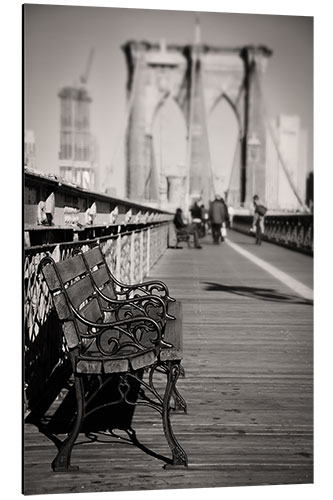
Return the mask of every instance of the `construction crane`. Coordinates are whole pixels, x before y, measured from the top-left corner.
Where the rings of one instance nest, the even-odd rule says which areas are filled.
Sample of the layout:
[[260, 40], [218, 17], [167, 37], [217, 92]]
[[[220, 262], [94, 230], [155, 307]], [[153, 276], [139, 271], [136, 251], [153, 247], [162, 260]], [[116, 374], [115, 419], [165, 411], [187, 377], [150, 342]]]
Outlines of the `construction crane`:
[[93, 59], [94, 55], [94, 48], [91, 48], [87, 62], [86, 68], [84, 73], [80, 76], [80, 80], [81, 84], [85, 85], [87, 83], [89, 76]]

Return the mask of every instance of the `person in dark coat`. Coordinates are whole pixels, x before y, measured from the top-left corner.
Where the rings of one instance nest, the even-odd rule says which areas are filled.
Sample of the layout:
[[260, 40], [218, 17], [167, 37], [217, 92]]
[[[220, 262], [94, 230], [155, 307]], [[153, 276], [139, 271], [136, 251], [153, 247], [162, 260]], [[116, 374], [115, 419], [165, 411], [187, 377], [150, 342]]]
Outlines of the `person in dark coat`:
[[209, 210], [209, 216], [211, 224], [213, 241], [215, 244], [219, 244], [221, 240], [221, 230], [222, 224], [227, 223], [228, 219], [228, 211], [223, 199], [219, 195], [215, 195], [215, 199], [211, 204]]
[[201, 207], [199, 205], [197, 201], [195, 201], [190, 209], [190, 211], [192, 220], [191, 222], [196, 225], [198, 232], [199, 238], [201, 235], [202, 215]]
[[201, 212], [201, 207], [199, 206], [197, 201], [196, 200], [190, 209], [190, 212], [192, 217], [192, 221], [193, 219], [197, 219], [199, 223], [201, 220], [202, 213]]
[[176, 228], [176, 230], [180, 231], [184, 231], [188, 233], [189, 234], [193, 234], [194, 238], [194, 242], [195, 248], [200, 249], [202, 248], [200, 244], [199, 243], [199, 238], [198, 231], [197, 227], [195, 223], [189, 224], [185, 224], [183, 220], [182, 213], [182, 209], [178, 208], [174, 217], [173, 222]]
[[203, 203], [200, 207], [201, 209], [201, 230], [199, 233], [203, 238], [206, 234], [206, 224], [208, 224], [209, 219], [207, 211]]

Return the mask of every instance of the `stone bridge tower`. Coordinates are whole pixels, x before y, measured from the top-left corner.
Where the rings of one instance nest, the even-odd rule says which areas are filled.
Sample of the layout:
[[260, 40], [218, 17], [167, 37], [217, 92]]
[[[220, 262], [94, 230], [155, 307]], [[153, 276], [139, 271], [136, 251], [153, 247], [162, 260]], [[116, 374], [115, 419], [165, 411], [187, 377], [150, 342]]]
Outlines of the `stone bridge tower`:
[[[133, 200], [159, 202], [161, 180], [157, 174], [153, 146], [152, 133], [155, 116], [166, 100], [172, 98], [178, 105], [184, 116], [187, 132], [187, 160], [186, 171], [170, 177], [172, 197], [179, 197], [179, 206], [184, 206], [184, 199], [187, 204], [196, 198], [201, 198], [207, 207], [214, 194], [214, 180], [210, 158], [207, 124], [207, 119], [222, 98], [226, 99], [234, 111], [239, 125], [239, 164], [234, 168], [230, 186], [230, 201], [235, 206], [248, 205], [256, 192], [264, 200], [265, 192], [265, 127], [260, 96], [260, 79], [265, 70], [267, 60], [272, 52], [264, 46], [249, 46], [233, 48], [203, 46], [197, 38], [196, 44], [183, 46], [130, 41], [123, 46], [128, 69], [127, 181], [127, 196]], [[180, 187], [185, 185], [185, 194]], [[184, 183], [180, 182], [185, 175]]]

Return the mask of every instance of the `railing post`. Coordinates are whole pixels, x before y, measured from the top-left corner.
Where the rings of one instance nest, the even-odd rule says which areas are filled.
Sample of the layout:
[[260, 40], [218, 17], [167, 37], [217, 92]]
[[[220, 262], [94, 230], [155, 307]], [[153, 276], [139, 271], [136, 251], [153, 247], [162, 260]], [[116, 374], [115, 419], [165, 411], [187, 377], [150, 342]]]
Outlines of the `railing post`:
[[151, 235], [151, 229], [152, 228], [148, 227], [147, 232], [147, 274], [149, 273], [150, 269], [150, 253]]
[[121, 235], [119, 232], [116, 245], [116, 276], [119, 281], [120, 279], [120, 268], [121, 250]]
[[49, 226], [53, 225], [53, 221], [55, 208], [55, 196], [53, 192], [52, 192], [45, 201], [41, 201], [38, 203], [37, 210], [37, 224], [40, 225], [44, 224]]
[[144, 277], [144, 273], [143, 268], [144, 264], [143, 255], [143, 231], [141, 228], [140, 233], [140, 281], [142, 282]]
[[130, 283], [132, 284], [134, 283], [135, 265], [135, 257], [134, 248], [135, 242], [134, 237], [135, 239], [135, 233], [134, 230], [131, 234], [130, 253]]

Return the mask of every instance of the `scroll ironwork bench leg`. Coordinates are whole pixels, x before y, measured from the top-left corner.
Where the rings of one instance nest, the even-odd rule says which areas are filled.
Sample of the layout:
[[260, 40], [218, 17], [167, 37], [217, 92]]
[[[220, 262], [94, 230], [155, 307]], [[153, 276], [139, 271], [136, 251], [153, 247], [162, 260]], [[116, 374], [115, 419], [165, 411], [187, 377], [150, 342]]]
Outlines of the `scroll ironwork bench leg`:
[[163, 400], [162, 417], [164, 432], [168, 443], [172, 453], [172, 463], [164, 465], [166, 468], [171, 466], [188, 466], [188, 461], [187, 454], [180, 445], [173, 432], [170, 419], [170, 400], [172, 395], [175, 394], [175, 388], [180, 372], [180, 361], [166, 361], [167, 369], [167, 382]]
[[187, 404], [185, 400], [181, 395], [176, 387], [174, 387], [172, 396], [174, 400], [174, 407], [170, 409], [174, 412], [176, 412], [180, 411], [186, 413], [187, 413]]
[[71, 455], [72, 449], [80, 431], [84, 417], [84, 389], [82, 377], [75, 375], [74, 381], [76, 394], [77, 406], [77, 413], [74, 425], [69, 435], [63, 442], [59, 450], [57, 455], [52, 463], [52, 470], [59, 472], [64, 472], [79, 468], [70, 465]]

